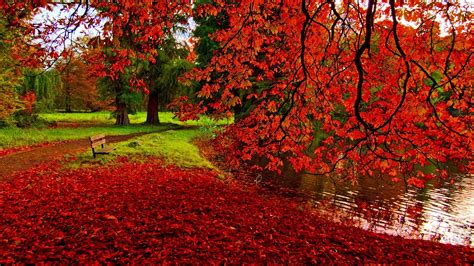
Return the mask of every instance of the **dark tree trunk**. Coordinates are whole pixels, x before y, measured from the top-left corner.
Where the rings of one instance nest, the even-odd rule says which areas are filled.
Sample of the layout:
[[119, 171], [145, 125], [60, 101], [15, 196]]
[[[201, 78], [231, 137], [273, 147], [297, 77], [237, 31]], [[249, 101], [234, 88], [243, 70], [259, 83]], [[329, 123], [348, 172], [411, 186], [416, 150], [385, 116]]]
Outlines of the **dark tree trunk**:
[[66, 89], [65, 104], [65, 112], [67, 113], [71, 113], [72, 111], [71, 105], [70, 94], [69, 89]]
[[65, 83], [64, 81], [65, 93], [65, 111], [66, 113], [70, 113], [72, 112], [71, 103], [71, 93], [69, 83], [69, 69], [67, 69], [65, 75], [66, 73]]
[[160, 124], [159, 113], [158, 114], [159, 106], [159, 97], [158, 93], [150, 93], [149, 96], [148, 104], [147, 109], [147, 116], [146, 123], [155, 125]]
[[72, 113], [72, 109], [71, 109], [70, 105], [66, 105], [65, 112], [68, 113]]
[[130, 123], [126, 103], [122, 102], [121, 100], [117, 98], [116, 101], [116, 125], [129, 125]]

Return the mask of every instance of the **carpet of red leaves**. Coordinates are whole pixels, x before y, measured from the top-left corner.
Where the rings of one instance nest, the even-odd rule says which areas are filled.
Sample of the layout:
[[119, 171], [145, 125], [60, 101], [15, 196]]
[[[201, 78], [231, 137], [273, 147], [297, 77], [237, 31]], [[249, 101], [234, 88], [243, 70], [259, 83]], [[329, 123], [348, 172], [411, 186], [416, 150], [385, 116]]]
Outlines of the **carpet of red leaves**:
[[180, 169], [172, 166], [162, 167], [160, 162], [135, 163], [122, 159], [117, 164], [104, 167], [70, 170], [62, 170], [59, 164], [44, 165], [18, 174], [7, 181], [0, 182], [0, 264], [17, 263], [159, 263], [167, 262], [180, 263], [265, 262], [298, 264], [313, 263], [361, 263], [366, 262], [404, 263], [410, 261], [429, 263], [474, 263], [474, 252], [472, 248], [448, 245], [376, 234], [326, 221], [316, 215], [300, 200], [279, 192], [236, 181], [220, 181], [212, 171], [196, 169]]

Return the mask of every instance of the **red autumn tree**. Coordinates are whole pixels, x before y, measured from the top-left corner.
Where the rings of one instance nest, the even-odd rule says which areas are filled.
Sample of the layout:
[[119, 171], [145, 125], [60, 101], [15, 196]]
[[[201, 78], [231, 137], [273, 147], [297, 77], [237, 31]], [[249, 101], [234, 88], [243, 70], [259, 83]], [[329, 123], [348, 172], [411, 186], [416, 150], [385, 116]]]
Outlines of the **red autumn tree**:
[[69, 61], [58, 65], [61, 75], [62, 86], [59, 90], [59, 94], [57, 98], [58, 105], [63, 107], [66, 112], [71, 112], [74, 110], [85, 110], [96, 111], [105, 108], [107, 104], [105, 101], [101, 101], [97, 87], [97, 78], [90, 75], [90, 65], [86, 64], [80, 57], [74, 57]]
[[[227, 129], [232, 157], [248, 160], [256, 156], [268, 158], [267, 168], [276, 169], [282, 165], [284, 160], [291, 162], [295, 169], [319, 175], [335, 172], [352, 179], [359, 175], [390, 175], [396, 180], [402, 177], [411, 184], [420, 185], [434, 175], [422, 173], [422, 167], [430, 163], [438, 167], [437, 175], [446, 176], [447, 161], [455, 162], [461, 171], [467, 171], [466, 166], [472, 168], [472, 124], [473, 120], [472, 89], [472, 9], [457, 2], [443, 4], [435, 1], [348, 1], [271, 1], [251, 0], [233, 1], [215, 0], [212, 5], [200, 5], [197, 11], [199, 15], [226, 13], [228, 21], [227, 29], [216, 32], [212, 37], [220, 46], [207, 68], [195, 72], [195, 79], [206, 82], [199, 94], [207, 103], [193, 108], [185, 103], [186, 111], [181, 113], [183, 118], [195, 117], [198, 113], [211, 112], [218, 116], [231, 115], [234, 110], [240, 109], [236, 123]], [[46, 41], [53, 30], [61, 30], [65, 39], [81, 25], [98, 25], [105, 21], [103, 33], [110, 52], [103, 64], [97, 64], [97, 73], [116, 81], [127, 72], [132, 85], [119, 88], [126, 89], [141, 87], [145, 84], [133, 75], [133, 65], [141, 59], [153, 62], [157, 47], [176, 22], [185, 21], [190, 7], [189, 1], [86, 1], [83, 10], [72, 4], [63, 7], [72, 11], [69, 18], [50, 25], [39, 26], [24, 23], [25, 19], [39, 7], [46, 6], [46, 1], [31, 0], [19, 3], [15, 1], [1, 1], [0, 7], [11, 25], [22, 25], [26, 34], [38, 33]], [[53, 41], [53, 48], [42, 48], [30, 53], [37, 58], [47, 58], [51, 63], [70, 52], [59, 53], [57, 48], [65, 45], [62, 39]], [[118, 102], [118, 121], [126, 121], [123, 103]]]
[[[99, 28], [101, 42], [104, 46], [101, 53], [97, 55], [94, 73], [97, 73], [100, 77], [109, 79], [116, 97], [116, 106], [117, 124], [125, 124], [129, 123], [127, 110], [128, 108], [126, 100], [128, 91], [146, 91], [145, 83], [137, 77], [140, 62], [144, 60], [154, 63], [157, 50], [164, 40], [172, 33], [175, 26], [180, 23], [186, 23], [191, 7], [190, 1], [133, 1], [129, 0], [113, 1], [80, 1], [66, 4], [42, 0], [27, 0], [20, 3], [16, 1], [0, 1], [0, 7], [4, 15], [8, 17], [10, 27], [22, 27], [23, 34], [29, 37], [25, 43], [25, 47], [30, 47], [31, 52], [27, 54], [18, 53], [17, 57], [26, 65], [33, 62], [42, 64], [49, 67], [54, 66], [60, 59], [72, 56], [70, 43], [74, 41], [74, 33], [85, 28]], [[58, 19], [41, 21], [31, 21], [32, 16], [41, 12], [41, 8], [52, 9], [54, 5], [60, 5]]]
[[[160, 47], [172, 32], [178, 23], [186, 23], [191, 6], [190, 1], [120, 1], [112, 3], [105, 1], [93, 2], [94, 9], [99, 10], [100, 17], [107, 21], [103, 29], [103, 33], [106, 47], [103, 52], [101, 64], [97, 64], [98, 72], [104, 77], [109, 79], [113, 83], [116, 97], [116, 113], [117, 119], [116, 124], [128, 124], [127, 102], [123, 99], [131, 98], [127, 96], [127, 90], [142, 90], [147, 93], [146, 83], [138, 77], [141, 62], [146, 61], [154, 63]], [[123, 85], [124, 80], [130, 81]]]
[[180, 115], [183, 119], [196, 117], [199, 113], [228, 114], [238, 106], [247, 106], [246, 113], [226, 130], [229, 152], [236, 163], [257, 157], [266, 159], [268, 169], [277, 169], [288, 160], [296, 170], [318, 175], [335, 173], [353, 180], [359, 175], [377, 176], [386, 174], [396, 180], [403, 178], [410, 184], [421, 186], [434, 174], [425, 174], [421, 169], [428, 164], [434, 164], [439, 170], [433, 175], [447, 176], [447, 161], [456, 162], [459, 169], [466, 171], [466, 165], [472, 169], [473, 149], [472, 125], [473, 119], [472, 11], [458, 3], [441, 4], [436, 1], [356, 1], [255, 1], [246, 0], [233, 2], [216, 0], [214, 4], [199, 6], [201, 14], [215, 15], [224, 9], [229, 17], [229, 28], [215, 33], [212, 38], [221, 45], [205, 70], [195, 70], [193, 78], [207, 83], [198, 94], [207, 104], [190, 109], [186, 103]]

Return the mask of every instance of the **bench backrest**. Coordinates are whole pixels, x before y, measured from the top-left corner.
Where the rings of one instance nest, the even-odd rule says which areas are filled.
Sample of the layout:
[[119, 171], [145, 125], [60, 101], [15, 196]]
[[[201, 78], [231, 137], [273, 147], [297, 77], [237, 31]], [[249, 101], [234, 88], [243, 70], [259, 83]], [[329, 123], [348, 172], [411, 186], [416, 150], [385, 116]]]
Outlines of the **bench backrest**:
[[90, 138], [91, 146], [92, 148], [96, 148], [96, 147], [104, 145], [106, 143], [106, 139], [104, 134], [99, 134], [101, 135], [91, 136]]

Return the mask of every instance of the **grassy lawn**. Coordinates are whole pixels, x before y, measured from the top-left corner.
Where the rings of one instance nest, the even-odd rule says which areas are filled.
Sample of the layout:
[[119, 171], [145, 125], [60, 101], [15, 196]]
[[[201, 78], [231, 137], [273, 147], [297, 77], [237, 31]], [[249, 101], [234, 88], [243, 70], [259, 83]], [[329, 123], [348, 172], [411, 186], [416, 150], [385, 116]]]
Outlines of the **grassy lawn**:
[[[78, 128], [20, 128], [12, 127], [0, 128], [0, 149], [18, 147], [42, 143], [84, 138], [94, 135], [100, 134], [113, 135], [126, 135], [143, 132], [151, 132], [169, 128], [170, 123], [181, 125], [191, 125], [212, 128], [220, 125], [224, 125], [233, 122], [230, 120], [215, 121], [205, 117], [197, 121], [191, 121], [181, 122], [177, 119], [173, 119], [173, 113], [169, 112], [160, 113], [160, 118], [163, 125], [155, 126], [151, 126], [143, 124], [146, 119], [146, 112], [141, 112], [130, 116], [132, 125], [126, 126], [114, 126], [115, 119], [110, 116], [110, 112], [97, 112], [95, 113], [59, 113], [41, 114], [40, 117], [49, 122], [57, 122], [78, 123]], [[81, 123], [89, 125], [87, 127], [81, 127]]]
[[[115, 123], [115, 119], [112, 117], [110, 112], [96, 112], [92, 113], [48, 113], [40, 114], [40, 118], [41, 118], [49, 122], [57, 122], [78, 123], [78, 124], [82, 123], [105, 124], [112, 125]], [[129, 115], [130, 120], [132, 124], [144, 123], [146, 119], [146, 112], [140, 112], [133, 115]]]
[[204, 128], [192, 128], [188, 129], [171, 130], [163, 132], [149, 134], [131, 139], [114, 145], [116, 149], [110, 154], [106, 156], [98, 155], [96, 159], [92, 158], [90, 151], [77, 155], [75, 161], [69, 166], [76, 167], [83, 167], [88, 165], [105, 164], [110, 162], [119, 156], [125, 156], [134, 160], [140, 160], [149, 156], [164, 158], [166, 164], [170, 164], [185, 168], [202, 168], [215, 169], [213, 165], [206, 159], [201, 156], [198, 148], [190, 142], [195, 138], [208, 133]]
[[[112, 125], [115, 123], [115, 119], [110, 115], [110, 112], [97, 112], [93, 113], [55, 113], [41, 114], [40, 117], [45, 120], [51, 122], [55, 122], [82, 123], [107, 124]], [[182, 122], [175, 118], [173, 112], [160, 112], [160, 122], [165, 123], [172, 123], [186, 125], [212, 126], [221, 125], [225, 125], [233, 122], [230, 118], [230, 120], [225, 119], [219, 121], [215, 121], [207, 117], [203, 117], [197, 121], [190, 121]], [[138, 113], [129, 115], [130, 121], [133, 124], [138, 124], [146, 122], [146, 112], [136, 112]]]
[[100, 134], [113, 135], [127, 135], [142, 132], [151, 132], [156, 131], [168, 126], [128, 125], [130, 126], [115, 126], [102, 126], [82, 128], [43, 128], [45, 129], [30, 128], [24, 129], [13, 127], [4, 128], [0, 129], [0, 149], [24, 146], [42, 143], [84, 138], [94, 135]]

